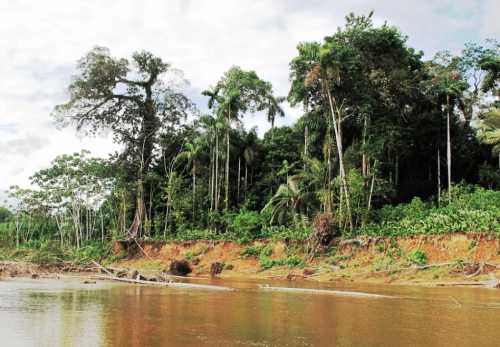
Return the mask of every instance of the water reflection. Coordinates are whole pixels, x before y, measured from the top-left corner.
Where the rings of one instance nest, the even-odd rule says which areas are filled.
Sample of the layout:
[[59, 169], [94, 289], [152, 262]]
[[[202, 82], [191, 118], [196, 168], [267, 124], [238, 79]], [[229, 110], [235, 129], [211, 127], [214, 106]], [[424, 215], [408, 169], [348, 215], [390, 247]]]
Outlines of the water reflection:
[[[399, 299], [362, 298], [312, 294], [263, 291], [257, 288], [257, 283], [267, 283], [260, 281], [218, 280], [211, 283], [239, 288], [239, 292], [219, 292], [105, 283], [86, 285], [79, 281], [23, 280], [0, 280], [0, 327], [1, 345], [12, 346], [219, 346], [245, 345], [268, 346], [466, 346], [474, 345], [496, 346], [500, 335], [500, 291], [472, 288], [432, 288], [405, 286], [292, 282], [267, 282], [274, 285], [357, 291], [395, 296]], [[461, 308], [449, 296], [462, 303]]]

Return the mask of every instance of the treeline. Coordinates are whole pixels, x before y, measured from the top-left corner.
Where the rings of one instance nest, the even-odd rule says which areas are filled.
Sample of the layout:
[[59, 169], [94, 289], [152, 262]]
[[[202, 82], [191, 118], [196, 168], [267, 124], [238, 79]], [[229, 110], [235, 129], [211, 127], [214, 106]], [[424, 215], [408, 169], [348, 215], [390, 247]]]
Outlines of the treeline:
[[[73, 77], [67, 91], [69, 103], [56, 106], [52, 114], [55, 124], [61, 128], [74, 127], [82, 135], [110, 134], [125, 149], [105, 160], [92, 158], [87, 151], [57, 157], [49, 168], [37, 173], [31, 178], [36, 190], [10, 188], [10, 211], [0, 209], [1, 231], [5, 241], [18, 244], [32, 240], [49, 239], [79, 247], [97, 239], [140, 237], [171, 239], [223, 238], [243, 241], [262, 237], [307, 238], [318, 216], [328, 219], [333, 235], [434, 233], [460, 231], [498, 231], [496, 210], [499, 204], [495, 190], [500, 182], [500, 44], [488, 39], [485, 47], [472, 43], [467, 44], [459, 56], [439, 51], [431, 61], [423, 61], [423, 54], [406, 45], [407, 39], [397, 28], [386, 25], [374, 27], [370, 16], [347, 16], [345, 26], [321, 42], [304, 42], [297, 46], [298, 55], [290, 63], [290, 90], [287, 96], [275, 96], [271, 83], [263, 80], [254, 72], [234, 66], [204, 92], [212, 114], [203, 115], [180, 90], [187, 84], [182, 72], [147, 51], [134, 53], [131, 60], [113, 58], [107, 48], [95, 47], [78, 61], [79, 75]], [[263, 110], [272, 128], [261, 139], [256, 128], [245, 130], [242, 117]], [[292, 126], [274, 127], [275, 117], [286, 117], [282, 106], [285, 101], [303, 110], [303, 116]], [[456, 228], [443, 221], [460, 221]]]

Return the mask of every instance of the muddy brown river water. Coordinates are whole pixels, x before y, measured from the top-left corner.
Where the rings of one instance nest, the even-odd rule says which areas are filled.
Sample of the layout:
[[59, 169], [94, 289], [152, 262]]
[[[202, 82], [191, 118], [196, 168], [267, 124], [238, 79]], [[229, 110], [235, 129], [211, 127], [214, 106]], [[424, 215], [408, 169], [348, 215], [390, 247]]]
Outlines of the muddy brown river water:
[[[178, 289], [140, 285], [107, 283], [85, 284], [78, 280], [50, 280], [0, 279], [0, 346], [500, 346], [500, 291], [476, 288], [430, 287], [388, 285], [236, 280], [224, 279], [202, 280], [195, 282], [237, 288], [236, 293], [194, 289]], [[354, 297], [306, 293], [266, 291], [258, 288], [258, 284], [274, 286], [283, 286], [330, 290], [354, 291], [392, 296], [397, 298]], [[462, 306], [454, 302], [450, 297], [458, 301]]]

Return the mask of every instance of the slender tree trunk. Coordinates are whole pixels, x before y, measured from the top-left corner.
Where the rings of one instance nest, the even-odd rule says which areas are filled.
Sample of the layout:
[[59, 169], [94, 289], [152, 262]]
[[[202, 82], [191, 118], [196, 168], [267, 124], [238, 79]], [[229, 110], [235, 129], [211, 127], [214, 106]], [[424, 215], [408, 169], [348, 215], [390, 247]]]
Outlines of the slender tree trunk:
[[[367, 157], [365, 153], [365, 148], [363, 151], [362, 164], [362, 168], [363, 176], [366, 176], [367, 174]], [[365, 117], [364, 122], [364, 128], [363, 141], [363, 145], [366, 145], [367, 130], [368, 126], [367, 117]]]
[[272, 130], [271, 128], [272, 134], [272, 140], [274, 140], [274, 117], [271, 117], [271, 122]]
[[447, 159], [448, 181], [448, 192], [449, 204], [451, 204], [451, 147], [450, 126], [450, 114], [449, 99], [449, 95], [447, 95]]
[[396, 162], [395, 179], [395, 184], [396, 188], [398, 186], [399, 174], [399, 156], [397, 153], [396, 158]]
[[248, 181], [247, 179], [248, 175], [247, 177], [248, 170], [247, 166], [247, 162], [245, 159], [245, 203], [247, 199], [247, 193]]
[[240, 155], [238, 162], [238, 174], [237, 191], [237, 199], [239, 205], [240, 203], [240, 180], [241, 162], [241, 157]]
[[100, 219], [101, 225], [101, 232], [102, 242], [104, 242], [104, 233], [103, 220], [102, 207], [101, 207], [100, 211], [100, 215], [101, 219], [100, 217], [101, 221]]
[[331, 163], [332, 165], [331, 156], [331, 136], [329, 128], [327, 132], [328, 136], [327, 138], [328, 140], [328, 148], [327, 146], [328, 152], [328, 179], [327, 186], [328, 188], [326, 192], [327, 192], [326, 203], [326, 210], [328, 213], [331, 212], [331, 201], [330, 203], [331, 193], [330, 189], [331, 187]]
[[135, 217], [132, 225], [130, 229], [130, 234], [134, 237], [136, 236], [141, 237], [143, 223], [148, 220], [144, 200], [142, 172], [138, 181], [138, 189], [137, 193], [136, 204], [137, 204]]
[[231, 110], [229, 107], [228, 127], [227, 134], [226, 138], [227, 136], [226, 167], [226, 171], [225, 186], [226, 190], [225, 195], [226, 219], [226, 232], [228, 231], [229, 221], [229, 170], [230, 148], [230, 132]]
[[441, 187], [441, 177], [440, 179], [441, 173], [440, 154], [440, 150], [438, 146], [437, 153], [437, 173], [438, 191], [438, 205], [440, 205]]
[[[391, 155], [390, 146], [388, 146], [388, 159], [389, 163], [393, 164], [392, 163], [392, 160]], [[389, 181], [392, 182], [393, 182], [393, 173], [391, 169], [389, 172]]]
[[[304, 153], [307, 157], [308, 151], [308, 127], [306, 124], [305, 129], [305, 134], [304, 149]], [[305, 161], [304, 163], [304, 170], [308, 169], [307, 168], [307, 165]]]
[[333, 120], [337, 146], [338, 150], [340, 168], [340, 172], [344, 187], [345, 195], [349, 217], [350, 225], [353, 230], [352, 216], [350, 206], [349, 196], [347, 184], [346, 180], [346, 176], [343, 161], [343, 154], [341, 134], [341, 115], [338, 109], [339, 120], [338, 127], [337, 124], [332, 99], [330, 91], [327, 85], [329, 99], [332, 115]]
[[215, 200], [215, 210], [219, 209], [218, 208], [218, 196], [219, 198], [218, 189], [218, 174], [219, 176], [218, 167], [218, 153], [219, 155], [218, 146], [218, 137], [216, 133], [216, 153], [215, 172], [215, 195], [216, 193]]
[[214, 211], [213, 210], [214, 202], [214, 184], [215, 180], [214, 175], [215, 164], [214, 166], [215, 153], [212, 154], [211, 177], [211, 197], [210, 212]]
[[193, 208], [193, 212], [192, 217], [193, 227], [194, 229], [195, 213], [195, 179], [196, 181], [195, 174], [195, 164], [193, 159]]

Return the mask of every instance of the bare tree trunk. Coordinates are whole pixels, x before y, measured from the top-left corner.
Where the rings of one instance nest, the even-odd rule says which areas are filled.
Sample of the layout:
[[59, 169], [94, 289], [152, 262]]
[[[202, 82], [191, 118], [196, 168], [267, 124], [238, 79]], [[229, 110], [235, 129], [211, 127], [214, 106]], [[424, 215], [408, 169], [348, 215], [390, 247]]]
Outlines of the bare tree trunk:
[[438, 205], [440, 205], [441, 187], [441, 181], [440, 177], [441, 173], [441, 169], [440, 166], [441, 166], [440, 161], [440, 150], [438, 146], [437, 153], [437, 173], [438, 191]]
[[147, 214], [144, 201], [143, 186], [142, 175], [141, 173], [138, 182], [138, 188], [136, 201], [137, 205], [136, 208], [136, 212], [133, 223], [130, 229], [129, 234], [133, 237], [137, 237], [135, 236], [141, 237], [143, 224], [145, 222], [148, 220]]
[[245, 159], [245, 203], [247, 199], [247, 192], [248, 182], [247, 177], [248, 177], [247, 173], [248, 174], [247, 162]]
[[328, 180], [327, 185], [328, 185], [326, 201], [326, 212], [331, 212], [331, 204], [330, 200], [331, 196], [331, 163], [332, 165], [331, 156], [331, 136], [329, 128], [327, 132], [328, 136], [327, 138], [328, 140], [328, 148], [327, 146], [328, 152]]
[[[227, 134], [226, 139], [227, 137], [227, 142], [226, 163], [226, 169], [225, 186], [226, 190], [225, 195], [226, 218], [228, 218], [229, 212], [229, 175], [230, 145], [230, 130], [231, 110], [229, 107], [228, 127]], [[229, 221], [230, 220], [226, 220], [226, 232], [228, 231]]]
[[[388, 146], [388, 162], [392, 164], [392, 160], [391, 155], [390, 146]], [[393, 182], [393, 174], [392, 170], [389, 170], [389, 182]]]
[[451, 148], [450, 127], [450, 112], [449, 99], [449, 95], [447, 95], [447, 159], [448, 181], [448, 192], [449, 204], [451, 204]]
[[272, 130], [271, 128], [272, 134], [272, 140], [274, 140], [274, 117], [272, 117], [271, 122]]
[[215, 164], [214, 166], [215, 153], [212, 154], [211, 173], [211, 189], [210, 191], [211, 197], [210, 212], [213, 211], [214, 201], [214, 184], [215, 180], [214, 176], [214, 172]]
[[[365, 153], [365, 150], [363, 150], [362, 164], [362, 168], [363, 176], [366, 176], [367, 174], [367, 157]], [[367, 144], [366, 143], [367, 131], [368, 124], [367, 119], [367, 117], [365, 117], [364, 122], [364, 128], [363, 141], [363, 145]]]
[[396, 163], [395, 180], [395, 184], [396, 188], [398, 186], [399, 174], [399, 156], [397, 153], [396, 158]]
[[103, 220], [102, 207], [101, 205], [100, 213], [101, 221], [100, 219], [101, 225], [101, 232], [102, 240], [104, 243], [104, 233]]
[[215, 210], [219, 209], [218, 208], [218, 195], [219, 197], [218, 188], [218, 174], [219, 176], [218, 169], [218, 153], [219, 155], [218, 146], [218, 137], [216, 133], [216, 153], [215, 172], [215, 195], [216, 193], [215, 200]]
[[240, 203], [240, 180], [241, 162], [241, 157], [240, 155], [238, 162], [238, 175], [237, 192], [237, 199], [239, 205]]
[[339, 157], [340, 171], [341, 176], [344, 187], [345, 196], [347, 205], [351, 230], [353, 229], [352, 216], [350, 206], [349, 196], [347, 184], [346, 180], [346, 176], [343, 161], [343, 152], [341, 134], [341, 116], [340, 111], [337, 107], [337, 111], [339, 118], [338, 127], [337, 124], [331, 94], [328, 88], [328, 93], [329, 99], [332, 115], [334, 126], [335, 133], [338, 152]]
[[193, 227], [194, 229], [195, 213], [195, 164], [193, 159], [193, 208], [193, 212], [192, 217]]

